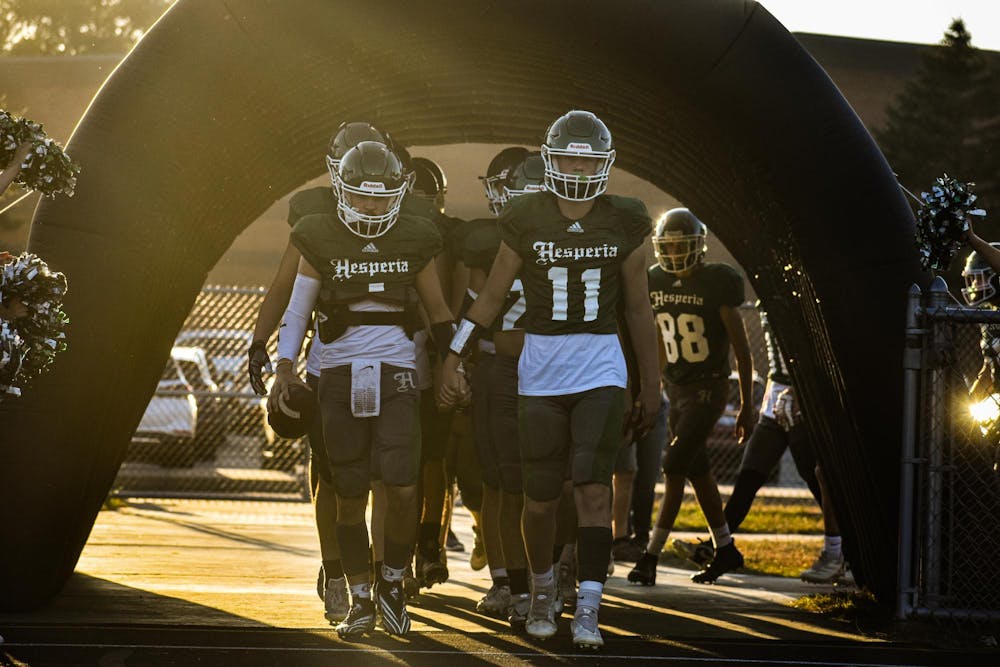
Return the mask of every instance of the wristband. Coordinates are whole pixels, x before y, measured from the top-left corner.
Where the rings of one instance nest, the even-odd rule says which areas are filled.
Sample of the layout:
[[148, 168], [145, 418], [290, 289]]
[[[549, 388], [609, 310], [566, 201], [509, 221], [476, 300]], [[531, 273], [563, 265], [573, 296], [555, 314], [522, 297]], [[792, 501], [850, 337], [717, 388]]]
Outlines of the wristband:
[[476, 342], [487, 329], [483, 326], [464, 317], [459, 324], [455, 333], [450, 342], [449, 350], [457, 355], [461, 358], [465, 358], [469, 354]]
[[449, 351], [449, 344], [452, 339], [454, 328], [453, 323], [449, 320], [431, 324], [430, 329], [431, 336], [433, 338], [439, 359], [443, 362]]

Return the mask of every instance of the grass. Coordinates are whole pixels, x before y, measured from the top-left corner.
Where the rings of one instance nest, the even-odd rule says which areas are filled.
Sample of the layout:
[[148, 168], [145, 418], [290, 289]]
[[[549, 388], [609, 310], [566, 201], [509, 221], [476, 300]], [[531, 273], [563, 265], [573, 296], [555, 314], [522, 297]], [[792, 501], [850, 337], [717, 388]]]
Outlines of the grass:
[[[745, 558], [745, 571], [758, 574], [797, 578], [801, 572], [811, 565], [822, 547], [823, 524], [820, 508], [814, 503], [767, 503], [757, 502], [738, 530], [737, 537], [738, 545]], [[674, 531], [687, 531], [702, 532], [707, 536], [706, 522], [697, 503], [693, 501], [684, 501], [674, 525]], [[689, 563], [675, 556], [668, 546], [661, 561], [676, 567], [695, 567]], [[771, 539], [762, 537], [757, 539], [739, 539], [739, 534], [775, 534], [793, 534], [798, 537]]]
[[[823, 534], [823, 527], [821, 511], [815, 503], [777, 504], [758, 503], [754, 505], [739, 529], [741, 533]], [[685, 501], [682, 505], [673, 529], [680, 531], [707, 531], [705, 519], [697, 503], [693, 501]]]

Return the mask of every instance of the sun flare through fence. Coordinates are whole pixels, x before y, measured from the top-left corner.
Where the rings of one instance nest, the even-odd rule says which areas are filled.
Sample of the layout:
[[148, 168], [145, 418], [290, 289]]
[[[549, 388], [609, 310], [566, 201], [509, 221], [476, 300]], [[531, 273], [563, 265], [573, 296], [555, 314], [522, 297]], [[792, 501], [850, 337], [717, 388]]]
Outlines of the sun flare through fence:
[[1000, 582], [994, 557], [1000, 545], [1000, 358], [1000, 311], [992, 308], [972, 308], [955, 305], [942, 279], [936, 278], [922, 305], [920, 289], [912, 287], [908, 312], [904, 396], [904, 438], [902, 455], [898, 617], [916, 616], [965, 622], [1000, 622]]

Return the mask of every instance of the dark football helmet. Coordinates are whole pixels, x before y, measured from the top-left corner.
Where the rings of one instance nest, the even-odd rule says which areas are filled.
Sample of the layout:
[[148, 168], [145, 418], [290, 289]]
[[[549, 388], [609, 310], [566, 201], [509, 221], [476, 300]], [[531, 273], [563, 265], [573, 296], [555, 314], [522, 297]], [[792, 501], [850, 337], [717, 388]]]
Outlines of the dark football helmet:
[[532, 152], [524, 160], [511, 171], [504, 186], [505, 200], [531, 192], [545, 191], [545, 164], [539, 152]]
[[[615, 158], [612, 136], [606, 125], [592, 112], [573, 110], [556, 120], [548, 129], [545, 142], [540, 149], [545, 165], [545, 184], [548, 189], [561, 198], [574, 201], [584, 201], [596, 198], [606, 190], [611, 167]], [[594, 174], [569, 173], [560, 169], [559, 156], [591, 157], [598, 160], [598, 166]]]
[[274, 411], [269, 411], [267, 417], [270, 426], [278, 436], [285, 438], [296, 438], [303, 437], [314, 422], [318, 404], [316, 394], [303, 385], [293, 384], [288, 387], [288, 400], [278, 397], [277, 403], [278, 409]]
[[483, 182], [490, 209], [494, 215], [498, 215], [506, 200], [504, 185], [512, 169], [525, 159], [529, 152], [525, 147], [509, 147], [500, 151], [491, 161], [488, 167], [486, 175], [479, 177]]
[[398, 217], [402, 199], [408, 188], [408, 184], [401, 161], [386, 145], [378, 142], [363, 141], [346, 153], [340, 163], [336, 188], [338, 203], [338, 217], [353, 233], [364, 238], [374, 238], [387, 232], [395, 223]]
[[703, 261], [707, 250], [707, 227], [692, 213], [686, 208], [676, 208], [668, 211], [657, 221], [652, 239], [655, 256], [660, 266], [664, 271], [672, 273], [682, 272], [694, 267]]
[[[962, 294], [964, 299], [969, 306], [977, 306], [986, 302], [996, 303], [998, 293], [1000, 293], [1000, 279], [997, 274], [992, 268], [975, 250], [967, 258], [962, 273], [965, 284]], [[994, 242], [989, 245], [1000, 249], [1000, 243]]]
[[331, 183], [335, 190], [337, 186], [337, 173], [340, 162], [346, 153], [362, 141], [373, 141], [382, 143], [393, 149], [393, 143], [388, 133], [367, 122], [344, 122], [339, 127], [337, 131], [330, 140], [326, 157], [326, 162], [331, 179]]

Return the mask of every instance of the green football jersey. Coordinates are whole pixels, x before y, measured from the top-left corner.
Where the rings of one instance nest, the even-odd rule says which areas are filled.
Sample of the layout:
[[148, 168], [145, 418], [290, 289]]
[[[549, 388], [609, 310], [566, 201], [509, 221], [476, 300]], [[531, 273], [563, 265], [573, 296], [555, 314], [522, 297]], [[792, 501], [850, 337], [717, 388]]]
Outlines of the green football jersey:
[[500, 233], [496, 218], [482, 218], [468, 221], [464, 225], [464, 232], [462, 240], [462, 250], [460, 256], [464, 264], [469, 268], [481, 269], [489, 273], [498, 252], [501, 240]]
[[665, 378], [673, 384], [684, 384], [716, 378], [728, 377], [730, 370], [729, 358], [730, 338], [719, 313], [722, 306], [738, 307], [744, 301], [744, 282], [742, 276], [731, 266], [721, 263], [705, 263], [690, 275], [682, 277], [665, 271], [657, 264], [648, 268], [649, 295], [656, 322], [661, 334], [666, 354]]
[[289, 226], [293, 228], [299, 220], [307, 215], [316, 214], [325, 214], [337, 217], [337, 201], [331, 186], [318, 186], [295, 192], [289, 202], [289, 210], [287, 220]]
[[386, 233], [374, 238], [362, 238], [351, 232], [335, 215], [314, 214], [303, 217], [291, 231], [291, 240], [305, 259], [321, 274], [323, 287], [334, 294], [337, 301], [373, 298], [399, 293], [400, 288], [412, 287], [417, 274], [441, 251], [442, 240], [435, 226], [425, 219], [401, 214], [398, 220]]
[[525, 329], [528, 333], [550, 335], [577, 333], [612, 334], [617, 332], [616, 305], [619, 301], [621, 288], [620, 267], [630, 253], [641, 245], [651, 230], [651, 221], [643, 203], [636, 199], [605, 195], [597, 198], [591, 211], [578, 221], [567, 218], [559, 211], [555, 194], [540, 192], [522, 195], [510, 200], [503, 209], [498, 220], [502, 240], [522, 259], [521, 277], [527, 302]]

